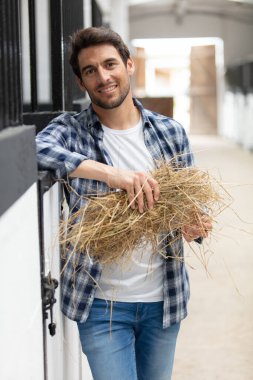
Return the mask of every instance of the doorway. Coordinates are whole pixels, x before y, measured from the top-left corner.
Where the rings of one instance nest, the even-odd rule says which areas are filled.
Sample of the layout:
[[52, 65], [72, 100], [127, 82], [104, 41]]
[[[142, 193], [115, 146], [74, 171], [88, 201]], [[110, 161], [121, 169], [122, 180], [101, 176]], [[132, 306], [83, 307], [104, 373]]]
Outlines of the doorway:
[[[168, 99], [167, 105], [171, 116], [182, 124], [188, 133], [197, 134], [216, 134], [219, 129], [220, 111], [220, 106], [223, 89], [224, 56], [223, 49], [223, 41], [219, 38], [176, 38], [170, 39], [165, 38], [161, 39], [138, 39], [132, 40], [136, 65], [136, 74], [134, 84], [134, 92], [137, 97], [145, 100], [144, 104], [150, 104], [146, 100], [148, 98], [156, 99], [151, 104], [159, 103], [158, 98], [164, 103], [166, 98]], [[172, 101], [173, 106], [169, 109], [169, 105]]]

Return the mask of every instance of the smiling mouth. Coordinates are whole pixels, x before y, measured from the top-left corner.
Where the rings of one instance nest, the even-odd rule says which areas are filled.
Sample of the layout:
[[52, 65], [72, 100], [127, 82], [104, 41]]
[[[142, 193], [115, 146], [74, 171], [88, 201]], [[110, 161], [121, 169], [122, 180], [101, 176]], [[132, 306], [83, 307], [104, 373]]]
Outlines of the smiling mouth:
[[105, 87], [98, 90], [99, 93], [109, 93], [113, 91], [114, 91], [117, 86], [118, 85], [110, 85], [112, 86]]

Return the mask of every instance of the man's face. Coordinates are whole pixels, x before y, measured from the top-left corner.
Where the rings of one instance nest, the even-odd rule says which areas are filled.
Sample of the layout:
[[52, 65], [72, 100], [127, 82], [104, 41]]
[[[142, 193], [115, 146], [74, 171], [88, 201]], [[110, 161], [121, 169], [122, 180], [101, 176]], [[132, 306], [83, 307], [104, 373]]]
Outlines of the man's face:
[[130, 77], [134, 71], [134, 64], [131, 58], [127, 60], [127, 65], [124, 64], [121, 57], [118, 52], [113, 46], [105, 44], [82, 49], [78, 56], [79, 66], [81, 74], [82, 80], [79, 79], [79, 85], [82, 90], [87, 90], [88, 93], [93, 104], [104, 109], [112, 109], [121, 105], [130, 92]]

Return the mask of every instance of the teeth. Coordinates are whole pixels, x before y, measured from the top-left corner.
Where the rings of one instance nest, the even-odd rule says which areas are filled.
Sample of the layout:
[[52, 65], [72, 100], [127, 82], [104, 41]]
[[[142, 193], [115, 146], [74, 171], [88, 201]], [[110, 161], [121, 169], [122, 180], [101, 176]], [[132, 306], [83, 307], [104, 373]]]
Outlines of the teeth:
[[103, 89], [98, 92], [101, 92], [103, 93], [106, 92], [104, 93], [112, 91], [116, 86], [114, 85], [115, 86], [111, 86], [107, 88]]

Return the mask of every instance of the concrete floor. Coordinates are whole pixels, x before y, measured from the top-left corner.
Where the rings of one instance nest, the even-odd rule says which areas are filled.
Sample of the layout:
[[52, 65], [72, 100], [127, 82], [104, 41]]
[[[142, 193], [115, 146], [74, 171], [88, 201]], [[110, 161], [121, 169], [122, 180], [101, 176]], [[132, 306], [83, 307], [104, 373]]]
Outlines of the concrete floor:
[[217, 219], [217, 223], [211, 237], [205, 244], [205, 248], [210, 258], [208, 266], [210, 277], [196, 258], [196, 248], [194, 253], [187, 248], [187, 257], [188, 269], [191, 281], [191, 297], [189, 305], [189, 316], [183, 321], [176, 352], [173, 380], [253, 380], [253, 374], [253, 154], [248, 152], [233, 144], [212, 136], [192, 136], [191, 141], [196, 160], [197, 166], [208, 170], [216, 176], [221, 176], [222, 181], [234, 200], [231, 207], [239, 216], [242, 220], [230, 209], [225, 210]]

